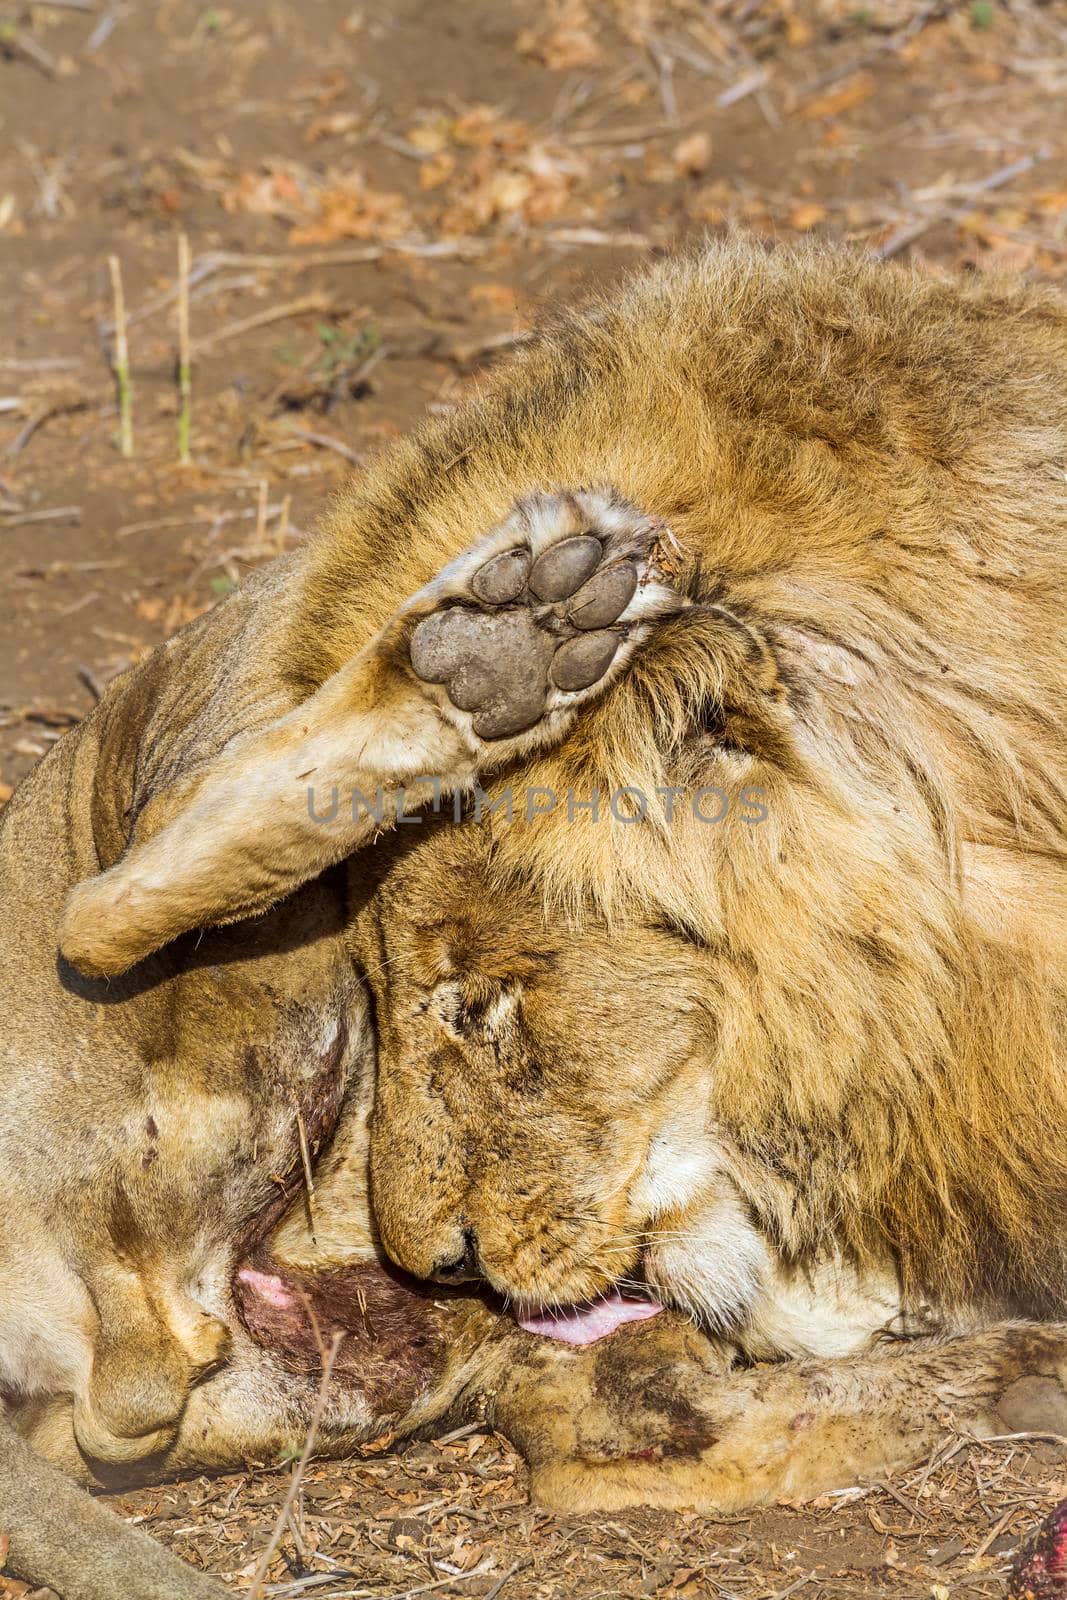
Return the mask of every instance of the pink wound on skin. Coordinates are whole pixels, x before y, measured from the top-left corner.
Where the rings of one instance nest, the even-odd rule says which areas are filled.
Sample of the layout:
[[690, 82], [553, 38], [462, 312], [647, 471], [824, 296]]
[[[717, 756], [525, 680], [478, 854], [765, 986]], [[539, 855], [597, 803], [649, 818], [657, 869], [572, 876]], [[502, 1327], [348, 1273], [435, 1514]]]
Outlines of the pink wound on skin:
[[261, 1300], [275, 1308], [283, 1310], [292, 1308], [294, 1301], [281, 1279], [275, 1275], [264, 1273], [252, 1268], [243, 1267], [237, 1272], [238, 1279], [252, 1289]]
[[527, 1313], [516, 1312], [517, 1323], [526, 1331], [573, 1345], [589, 1345], [608, 1336], [625, 1323], [645, 1320], [659, 1313], [663, 1308], [654, 1301], [629, 1297], [614, 1291], [589, 1305], [564, 1307]]

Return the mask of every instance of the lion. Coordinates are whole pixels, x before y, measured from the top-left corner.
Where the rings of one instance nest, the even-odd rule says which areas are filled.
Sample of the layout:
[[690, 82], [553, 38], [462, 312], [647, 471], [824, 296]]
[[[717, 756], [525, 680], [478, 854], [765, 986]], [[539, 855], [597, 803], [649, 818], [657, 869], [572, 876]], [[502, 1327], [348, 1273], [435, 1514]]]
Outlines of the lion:
[[[836, 1355], [862, 1349], [882, 1331], [964, 1331], [1006, 1317], [1062, 1317], [1067, 1299], [1067, 783], [1067, 311], [1059, 298], [1004, 280], [960, 284], [849, 259], [727, 245], [640, 278], [626, 295], [558, 318], [529, 355], [384, 482], [371, 482], [333, 519], [301, 626], [298, 667], [311, 683], [344, 652], [352, 591], [378, 607], [390, 592], [393, 560], [374, 571], [362, 528], [373, 521], [391, 553], [413, 522], [439, 539], [488, 515], [506, 490], [601, 477], [678, 541], [677, 583], [690, 602], [568, 739], [522, 766], [526, 790], [558, 801], [513, 819], [484, 805], [479, 841], [432, 829], [382, 891], [387, 912], [370, 935], [380, 1062], [371, 1165], [377, 1224], [390, 1257], [418, 1275], [453, 1257], [532, 1313], [588, 1301], [631, 1274], [755, 1355]], [[735, 813], [715, 827], [693, 801], [710, 792], [760, 796], [758, 827]], [[426, 879], [451, 885], [430, 918]]]
[[[665, 524], [685, 553], [675, 579], [692, 603], [567, 741], [525, 765], [526, 790], [552, 799], [508, 818], [501, 797], [484, 796], [480, 825], [406, 841], [362, 922], [380, 1046], [371, 1176], [380, 1236], [392, 1259], [419, 1275], [454, 1255], [541, 1326], [635, 1277], [753, 1357], [850, 1355], [886, 1333], [959, 1333], [1007, 1318], [1062, 1318], [1067, 1296], [1067, 311], [1057, 298], [1005, 282], [950, 283], [850, 260], [723, 248], [639, 280], [622, 300], [558, 322], [534, 356], [446, 435], [464, 481], [422, 513], [436, 522], [498, 490], [508, 440], [529, 426], [537, 442], [522, 454], [538, 482], [605, 473], [616, 491]], [[361, 574], [361, 546], [338, 522], [322, 568]], [[344, 633], [337, 604], [301, 653], [308, 672]], [[759, 797], [758, 813], [711, 817], [696, 801], [706, 793]]]
[[[105, 1600], [118, 1562], [130, 1600], [219, 1592], [105, 1513], [77, 1488], [268, 1460], [304, 1441], [326, 1376], [317, 1449], [472, 1416], [503, 1429], [527, 1455], [535, 1497], [571, 1510], [648, 1503], [725, 1510], [820, 1492], [914, 1459], [953, 1425], [985, 1434], [1067, 1418], [1067, 1347], [1053, 1218], [1062, 1204], [1061, 1087], [1055, 1074], [1061, 665], [1055, 650], [1056, 527], [1063, 527], [1064, 319], [1055, 302], [1027, 289], [945, 285], [845, 258], [774, 254], [735, 242], [639, 279], [626, 295], [559, 316], [468, 407], [405, 441], [340, 498], [317, 541], [264, 572], [121, 678], [21, 787], [2, 817], [4, 1043], [1, 1088], [0, 1502], [16, 1569], [76, 1600]], [[595, 784], [662, 799], [723, 778], [764, 796], [742, 851], [684, 807], [608, 831], [587, 811]], [[496, 780], [574, 799], [525, 826], [475, 814]], [[935, 1337], [872, 1340], [868, 1285], [890, 1300]], [[763, 1313], [778, 1274], [823, 1330], [809, 1339]], [[777, 1366], [738, 1365], [738, 1353], [804, 1355]]]

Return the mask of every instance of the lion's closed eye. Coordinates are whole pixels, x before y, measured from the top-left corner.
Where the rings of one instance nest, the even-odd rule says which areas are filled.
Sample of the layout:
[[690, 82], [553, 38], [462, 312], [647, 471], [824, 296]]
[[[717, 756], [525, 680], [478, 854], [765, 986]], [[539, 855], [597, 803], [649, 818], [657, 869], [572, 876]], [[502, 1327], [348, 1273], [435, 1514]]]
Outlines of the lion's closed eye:
[[505, 1042], [515, 1031], [521, 1000], [521, 984], [509, 982], [468, 984], [458, 980], [446, 980], [436, 986], [430, 1001], [431, 1009], [444, 1029], [456, 1038], [473, 1043], [498, 1044]]

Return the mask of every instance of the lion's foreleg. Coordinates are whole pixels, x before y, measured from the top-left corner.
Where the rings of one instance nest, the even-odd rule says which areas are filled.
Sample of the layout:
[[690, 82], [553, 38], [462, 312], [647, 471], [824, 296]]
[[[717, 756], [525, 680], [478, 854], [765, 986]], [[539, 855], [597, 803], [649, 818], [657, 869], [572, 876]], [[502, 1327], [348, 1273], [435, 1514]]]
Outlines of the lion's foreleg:
[[1067, 1326], [1003, 1325], [970, 1336], [879, 1347], [864, 1356], [730, 1370], [730, 1354], [671, 1317], [625, 1329], [588, 1350], [539, 1346], [514, 1363], [495, 1400], [495, 1421], [525, 1451], [531, 1467], [531, 1495], [543, 1504], [569, 1510], [604, 1510], [639, 1504], [728, 1512], [784, 1498], [803, 1499], [886, 1473], [920, 1459], [954, 1430], [984, 1435], [1034, 1429], [1067, 1434]]
[[80, 971], [93, 976], [114, 976], [189, 928], [236, 920], [264, 909], [308, 879], [345, 857], [433, 794], [461, 790], [484, 771], [563, 737], [583, 705], [619, 677], [655, 621], [687, 603], [660, 582], [650, 562], [657, 529], [634, 511], [589, 494], [535, 496], [412, 597], [372, 641], [305, 701], [268, 727], [234, 738], [216, 760], [154, 796], [138, 819], [132, 843], [118, 864], [71, 892], [60, 933], [62, 952]]

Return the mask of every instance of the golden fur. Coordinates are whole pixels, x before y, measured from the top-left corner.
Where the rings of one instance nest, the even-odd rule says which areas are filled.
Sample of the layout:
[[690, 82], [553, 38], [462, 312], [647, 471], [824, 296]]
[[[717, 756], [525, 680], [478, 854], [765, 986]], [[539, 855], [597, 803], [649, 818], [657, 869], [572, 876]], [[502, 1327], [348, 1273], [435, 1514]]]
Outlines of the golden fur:
[[763, 789], [769, 819], [759, 828], [705, 827], [682, 805], [673, 820], [626, 827], [556, 811], [496, 832], [490, 879], [506, 898], [524, 883], [549, 920], [671, 927], [703, 950], [702, 993], [716, 1021], [704, 1061], [706, 1093], [735, 1146], [749, 1201], [778, 1248], [800, 1261], [840, 1247], [865, 1266], [896, 1260], [908, 1299], [1018, 1307], [1038, 1316], [1064, 1307], [1067, 1185], [1067, 1078], [1063, 1055], [1067, 920], [1067, 633], [1067, 312], [1052, 294], [989, 279], [960, 284], [820, 253], [773, 252], [732, 244], [640, 277], [625, 294], [560, 316], [455, 418], [430, 425], [345, 494], [316, 550], [291, 638], [293, 682], [305, 690], [331, 672], [397, 600], [400, 575], [425, 571], [532, 488], [600, 481], [671, 528], [686, 555], [679, 582], [698, 605], [662, 632], [622, 686], [590, 712], [567, 743], [523, 767], [522, 781], [557, 793], [747, 784]]

